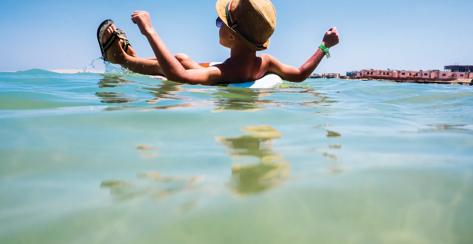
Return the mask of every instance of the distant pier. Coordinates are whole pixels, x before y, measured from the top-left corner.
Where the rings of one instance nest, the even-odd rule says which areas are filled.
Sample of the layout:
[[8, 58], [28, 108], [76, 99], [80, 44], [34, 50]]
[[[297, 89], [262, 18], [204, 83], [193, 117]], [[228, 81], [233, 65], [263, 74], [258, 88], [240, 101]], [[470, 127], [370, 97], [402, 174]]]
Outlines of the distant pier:
[[473, 85], [473, 65], [450, 65], [445, 67], [445, 71], [435, 70], [423, 70], [417, 71], [395, 70], [373, 70], [375, 69], [347, 72], [346, 78], [350, 79], [357, 79], [361, 80], [365, 79], [370, 80], [388, 80], [398, 82], [428, 83], [447, 84], [458, 84]]
[[417, 71], [397, 70], [384, 70], [366, 69], [358, 71], [347, 72], [345, 76], [338, 73], [314, 74], [310, 78], [328, 78], [362, 80], [385, 80], [397, 82], [424, 83], [447, 84], [454, 84], [473, 85], [473, 65], [450, 65], [444, 67], [445, 71], [435, 70], [421, 70]]

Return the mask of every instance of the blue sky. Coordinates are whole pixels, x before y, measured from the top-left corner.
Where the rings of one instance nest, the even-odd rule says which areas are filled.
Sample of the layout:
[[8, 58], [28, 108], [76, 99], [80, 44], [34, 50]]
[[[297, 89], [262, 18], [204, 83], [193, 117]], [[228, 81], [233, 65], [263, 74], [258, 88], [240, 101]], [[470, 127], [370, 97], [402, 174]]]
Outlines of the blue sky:
[[[355, 1], [341, 0], [325, 1], [303, 0], [292, 1], [286, 0], [273, 0], [278, 16], [278, 26], [272, 38], [271, 46], [267, 52], [292, 65], [299, 66], [315, 51], [321, 40], [324, 32], [331, 26], [337, 26], [341, 34], [341, 44], [332, 50], [332, 58], [324, 61], [316, 72], [341, 72], [366, 68], [419, 69], [438, 69], [447, 64], [473, 64], [473, 32], [471, 28], [473, 21], [473, 0], [410, 0], [383, 1], [367, 0]], [[2, 32], [0, 40], [0, 71], [11, 71], [35, 68], [52, 69], [67, 69], [84, 68], [101, 55], [95, 37], [97, 25], [104, 19], [111, 18], [126, 31], [131, 42], [142, 56], [152, 56], [152, 50], [135, 25], [131, 23], [129, 16], [133, 10], [146, 10], [150, 12], [157, 30], [172, 52], [185, 52], [198, 61], [222, 61], [228, 56], [228, 50], [218, 45], [218, 31], [215, 26], [215, 0], [189, 0], [177, 1], [166, 0], [100, 1], [82, 0], [58, 1], [2, 0], [0, 11], [0, 28]]]

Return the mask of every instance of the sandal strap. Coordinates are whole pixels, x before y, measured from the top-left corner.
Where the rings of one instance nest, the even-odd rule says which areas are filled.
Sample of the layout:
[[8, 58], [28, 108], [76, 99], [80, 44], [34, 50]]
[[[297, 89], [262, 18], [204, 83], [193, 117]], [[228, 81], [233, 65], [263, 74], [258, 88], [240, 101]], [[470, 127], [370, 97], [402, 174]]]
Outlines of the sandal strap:
[[102, 55], [104, 58], [105, 60], [106, 55], [106, 51], [110, 48], [117, 38], [117, 35], [114, 33], [113, 32], [111, 36], [103, 46]]
[[119, 39], [124, 41], [124, 47], [123, 47], [125, 52], [127, 52], [129, 47], [132, 46], [128, 39], [126, 34], [122, 29], [118, 28], [116, 30], [116, 34]]
[[104, 20], [99, 26], [97, 30], [97, 37], [100, 48], [101, 49], [102, 57], [105, 61], [107, 61], [106, 56], [106, 52], [111, 45], [116, 39], [116, 36], [112, 35], [105, 43], [102, 43], [103, 35], [106, 29], [110, 26], [114, 24], [114, 23], [112, 20], [108, 19], [106, 20]]

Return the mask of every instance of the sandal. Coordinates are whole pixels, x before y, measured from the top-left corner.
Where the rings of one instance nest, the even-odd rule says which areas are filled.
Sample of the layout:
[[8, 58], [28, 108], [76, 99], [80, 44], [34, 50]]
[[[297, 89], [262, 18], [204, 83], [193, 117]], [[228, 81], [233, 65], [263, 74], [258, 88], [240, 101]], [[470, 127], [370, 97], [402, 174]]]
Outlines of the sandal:
[[101, 51], [102, 57], [104, 61], [109, 61], [106, 57], [106, 53], [113, 43], [118, 39], [123, 41], [123, 46], [122, 46], [125, 52], [127, 52], [129, 47], [131, 46], [131, 45], [127, 37], [125, 32], [122, 30], [117, 28], [112, 34], [108, 40], [104, 43], [102, 43], [102, 39], [105, 32], [108, 28], [109, 27], [115, 23], [111, 19], [107, 19], [100, 24], [97, 30], [97, 38]]
[[118, 28], [117, 28], [114, 34], [116, 34], [119, 39], [123, 41], [123, 48], [125, 52], [128, 52], [128, 48], [132, 45], [131, 44], [128, 39], [126, 33], [122, 30]]

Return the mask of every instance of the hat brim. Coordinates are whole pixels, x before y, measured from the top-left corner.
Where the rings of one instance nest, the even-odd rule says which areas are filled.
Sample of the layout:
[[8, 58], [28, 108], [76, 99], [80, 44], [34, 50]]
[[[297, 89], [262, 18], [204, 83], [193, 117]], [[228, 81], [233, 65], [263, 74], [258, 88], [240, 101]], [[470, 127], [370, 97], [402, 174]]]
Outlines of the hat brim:
[[270, 41], [269, 39], [260, 47], [249, 41], [243, 36], [239, 33], [231, 28], [228, 24], [226, 12], [226, 10], [227, 4], [232, 0], [217, 0], [216, 4], [216, 8], [217, 14], [218, 16], [227, 27], [237, 36], [250, 48], [254, 50], [259, 51], [265, 50], [269, 47]]

